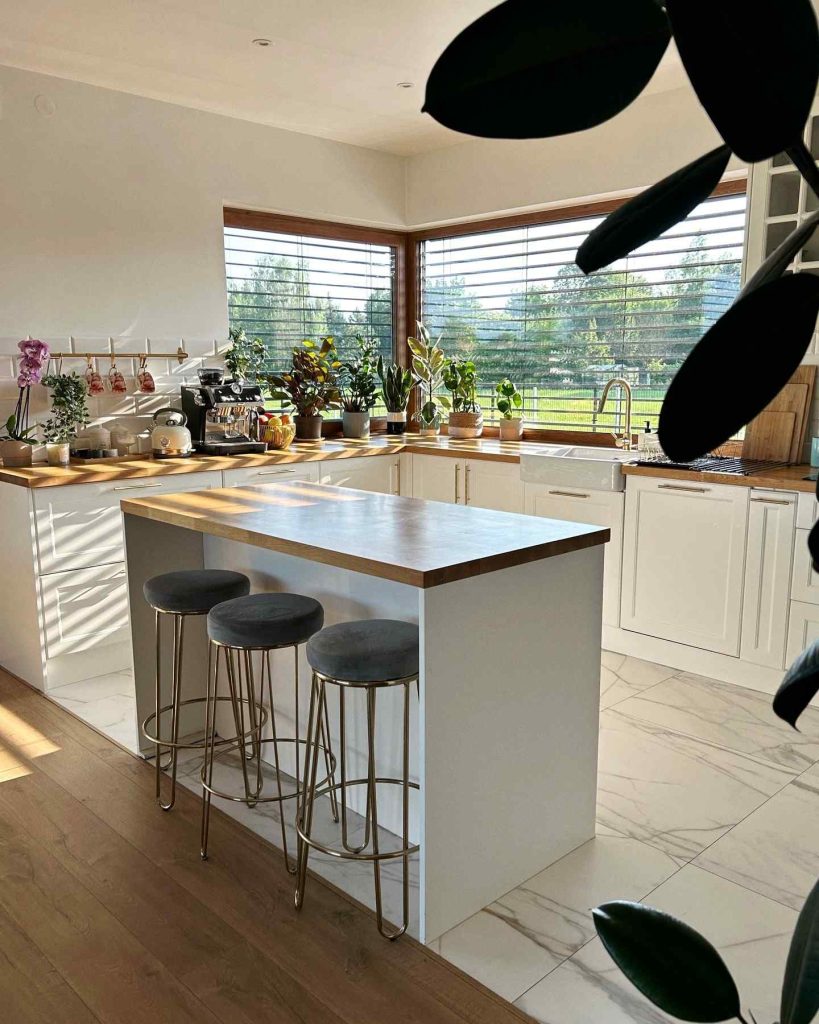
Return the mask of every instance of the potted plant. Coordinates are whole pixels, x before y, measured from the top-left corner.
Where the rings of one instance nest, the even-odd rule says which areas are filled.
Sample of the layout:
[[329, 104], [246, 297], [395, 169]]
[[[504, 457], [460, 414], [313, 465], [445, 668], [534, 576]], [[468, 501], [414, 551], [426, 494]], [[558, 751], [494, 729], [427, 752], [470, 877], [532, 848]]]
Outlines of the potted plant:
[[408, 345], [412, 354], [412, 372], [421, 392], [420, 406], [413, 419], [419, 423], [421, 436], [434, 436], [439, 433], [441, 421], [441, 408], [449, 409], [449, 398], [435, 394], [442, 382], [445, 359], [443, 351], [440, 347], [441, 337], [433, 341], [427, 329], [421, 322], [417, 322], [418, 338], [408, 338]]
[[346, 438], [367, 438], [370, 432], [370, 411], [377, 403], [377, 388], [374, 370], [375, 348], [374, 343], [357, 334], [356, 341], [358, 352], [356, 358], [341, 363], [338, 373], [338, 387], [342, 408], [343, 433]]
[[68, 465], [69, 459], [70, 441], [77, 436], [78, 430], [86, 425], [90, 419], [87, 403], [87, 381], [74, 372], [70, 374], [57, 373], [43, 377], [43, 384], [52, 391], [51, 415], [43, 425], [47, 456], [50, 465]]
[[406, 417], [406, 412], [412, 387], [412, 372], [396, 364], [385, 365], [383, 358], [379, 356], [377, 371], [382, 384], [382, 395], [387, 411], [387, 433], [391, 435], [401, 434], [405, 433]]
[[504, 378], [496, 385], [497, 409], [501, 416], [499, 423], [500, 440], [519, 441], [522, 436], [522, 419], [520, 415], [515, 415], [516, 411], [522, 409], [523, 399], [515, 384], [508, 378]]
[[287, 373], [270, 375], [266, 379], [272, 398], [283, 402], [295, 410], [296, 440], [321, 440], [322, 411], [340, 407], [340, 396], [337, 385], [336, 372], [338, 365], [333, 337], [324, 337], [319, 346], [308, 338], [293, 350], [291, 369]]
[[225, 365], [233, 379], [257, 383], [263, 372], [266, 355], [264, 343], [260, 338], [248, 339], [243, 328], [230, 328], [229, 334], [231, 346], [224, 355]]
[[476, 390], [478, 376], [475, 365], [473, 361], [452, 358], [445, 366], [442, 379], [444, 385], [451, 394], [451, 410], [448, 423], [448, 434], [454, 438], [476, 438], [481, 435], [483, 428], [483, 413], [477, 401]]
[[29, 425], [30, 390], [32, 385], [41, 382], [43, 367], [49, 356], [48, 345], [38, 340], [29, 338], [18, 343], [18, 348], [21, 353], [17, 376], [18, 396], [14, 411], [5, 423], [3, 432], [0, 436], [0, 453], [4, 466], [11, 467], [30, 466], [32, 461], [32, 449], [36, 441], [31, 437], [34, 427]]

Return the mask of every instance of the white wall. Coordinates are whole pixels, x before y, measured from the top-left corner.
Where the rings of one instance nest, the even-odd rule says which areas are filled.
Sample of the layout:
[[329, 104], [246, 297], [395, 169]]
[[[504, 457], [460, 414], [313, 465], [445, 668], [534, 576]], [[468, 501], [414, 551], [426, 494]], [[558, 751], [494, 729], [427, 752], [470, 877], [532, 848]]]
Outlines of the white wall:
[[[148, 336], [156, 349], [175, 348], [180, 336], [193, 355], [212, 353], [214, 340], [228, 336], [222, 227], [224, 203], [323, 218], [393, 227], [404, 225], [404, 162], [398, 157], [98, 88], [3, 67], [0, 71], [0, 418], [5, 421], [14, 392], [10, 355], [19, 339], [29, 334], [66, 347], [68, 335], [76, 336], [78, 349], [107, 350], [110, 335], [120, 349], [142, 349]], [[157, 401], [105, 399], [95, 404], [94, 414], [146, 413]], [[194, 370], [193, 362], [162, 382], [165, 390], [178, 394], [178, 375]], [[43, 389], [35, 389], [42, 406]]]
[[[461, 144], [408, 159], [406, 220], [416, 228], [440, 222], [512, 212], [632, 191], [652, 183], [720, 144], [720, 139], [689, 87], [645, 96], [614, 119], [588, 131], [555, 139], [518, 141], [470, 139]], [[731, 168], [743, 166], [735, 161]]]

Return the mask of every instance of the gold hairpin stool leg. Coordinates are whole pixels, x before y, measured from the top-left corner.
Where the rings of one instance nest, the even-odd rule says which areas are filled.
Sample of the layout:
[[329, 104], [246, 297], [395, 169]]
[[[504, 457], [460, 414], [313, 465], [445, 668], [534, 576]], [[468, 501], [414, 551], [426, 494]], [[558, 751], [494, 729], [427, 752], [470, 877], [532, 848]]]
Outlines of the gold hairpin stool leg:
[[[304, 900], [309, 852], [311, 848], [341, 860], [368, 861], [373, 864], [377, 927], [383, 936], [393, 940], [405, 933], [409, 922], [409, 856], [419, 851], [419, 844], [411, 844], [409, 836], [410, 789], [419, 790], [419, 784], [410, 780], [410, 687], [418, 682], [418, 676], [366, 683], [337, 680], [313, 671], [304, 763], [304, 781], [302, 797], [297, 806], [297, 823], [298, 842], [295, 905], [300, 910]], [[375, 751], [376, 719], [376, 699], [378, 690], [394, 686], [403, 687], [403, 737], [401, 778], [378, 776]], [[367, 774], [365, 778], [348, 779], [346, 760], [346, 719], [345, 694], [347, 689], [365, 690], [367, 726]], [[326, 691], [328, 684], [339, 688], [339, 719], [340, 741], [338, 756], [341, 782], [336, 783], [332, 777], [322, 782], [317, 782], [319, 754], [326, 721], [327, 696]], [[402, 786], [402, 824], [401, 849], [387, 852], [380, 850], [378, 815], [378, 788], [381, 784]], [[332, 800], [336, 790], [340, 791], [342, 849], [331, 848], [312, 837], [315, 801], [326, 793]], [[383, 913], [381, 862], [396, 859], [402, 860], [402, 922], [397, 928], [389, 928]], [[347, 793], [349, 786], [366, 786], [365, 832], [363, 845], [355, 846], [349, 842], [347, 819]]]
[[[285, 819], [285, 804], [292, 799], [298, 803], [302, 790], [302, 782], [299, 775], [300, 749], [307, 741], [300, 736], [299, 703], [299, 647], [291, 644], [267, 648], [242, 648], [223, 645], [212, 639], [209, 643], [209, 671], [206, 715], [210, 740], [206, 748], [201, 774], [203, 793], [200, 856], [207, 860], [211, 800], [213, 795], [235, 802], [243, 802], [252, 807], [264, 803], [279, 803], [282, 846], [286, 868], [290, 874], [296, 874], [297, 864], [290, 858]], [[295, 736], [282, 738], [279, 733], [273, 687], [271, 651], [288, 649], [294, 650], [295, 676]], [[215, 788], [213, 781], [213, 767], [218, 759], [234, 751], [239, 753], [243, 779], [243, 793], [231, 793]], [[336, 760], [331, 747], [327, 709], [325, 701], [320, 708], [316, 752], [323, 751], [326, 774], [321, 784], [335, 782]], [[229, 700], [232, 705], [235, 736], [221, 740], [222, 749], [217, 752], [215, 717], [216, 702], [221, 699]], [[280, 747], [283, 743], [294, 745], [296, 792], [283, 793]], [[266, 744], [272, 745], [275, 774], [275, 793], [263, 793], [262, 752]], [[225, 661], [229, 698], [218, 698], [220, 659]], [[263, 726], [270, 721], [270, 737], [263, 736]], [[333, 793], [334, 821], [340, 820]]]

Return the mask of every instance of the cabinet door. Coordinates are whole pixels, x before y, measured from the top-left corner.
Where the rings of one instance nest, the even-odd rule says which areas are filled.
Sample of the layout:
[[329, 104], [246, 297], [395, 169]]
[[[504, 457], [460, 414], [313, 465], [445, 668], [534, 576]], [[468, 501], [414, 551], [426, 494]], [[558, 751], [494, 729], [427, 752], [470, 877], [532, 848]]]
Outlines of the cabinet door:
[[523, 512], [523, 487], [520, 477], [520, 464], [485, 460], [470, 459], [465, 462], [464, 477], [464, 503], [476, 507], [519, 513]]
[[124, 498], [205, 489], [221, 484], [221, 475], [213, 472], [163, 476], [159, 478], [112, 481], [104, 484], [81, 484], [63, 487], [35, 489], [33, 493], [39, 573], [43, 574], [124, 561], [124, 555], [120, 500]]
[[775, 668], [782, 668], [784, 663], [790, 594], [796, 508], [796, 494], [752, 489], [750, 499], [740, 655], [743, 660]]
[[319, 467], [321, 483], [354, 488], [377, 493], [398, 493], [398, 456], [383, 456], [379, 455], [331, 460], [321, 463]]
[[49, 659], [62, 655], [79, 653], [95, 647], [128, 642], [129, 628], [127, 579], [124, 564], [120, 563], [55, 573], [40, 577], [40, 586], [46, 653]]
[[630, 476], [626, 489], [621, 600], [621, 628], [732, 656], [739, 655], [748, 501], [747, 487], [688, 483]]
[[790, 605], [790, 609], [786, 655], [786, 665], [790, 666], [795, 660], [810, 644], [819, 639], [819, 606], [792, 601]]
[[527, 514], [571, 522], [608, 527], [611, 533], [611, 540], [605, 545], [604, 568], [603, 620], [606, 625], [618, 626], [620, 619], [620, 588], [624, 502], [624, 493], [551, 487], [544, 484], [526, 484], [524, 488], [524, 509]]
[[791, 598], [796, 601], [814, 604], [819, 604], [819, 575], [813, 569], [812, 561], [808, 546], [808, 542], [810, 531], [806, 529], [797, 529], [795, 532], [793, 570], [791, 585]]
[[300, 480], [314, 482], [318, 482], [318, 466], [310, 463], [291, 463], [293, 464], [275, 465], [224, 471], [222, 475], [224, 487], [244, 486], [258, 484], [294, 481]]
[[412, 497], [458, 504], [463, 503], [464, 485], [464, 460], [443, 456], [413, 455]]

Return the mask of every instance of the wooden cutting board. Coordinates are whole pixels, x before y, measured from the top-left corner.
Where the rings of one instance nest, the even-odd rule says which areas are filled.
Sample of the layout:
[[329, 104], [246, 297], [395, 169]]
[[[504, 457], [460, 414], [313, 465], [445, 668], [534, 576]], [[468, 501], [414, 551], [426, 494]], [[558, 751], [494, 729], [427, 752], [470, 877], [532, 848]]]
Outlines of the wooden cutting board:
[[797, 414], [792, 411], [770, 411], [766, 409], [755, 418], [748, 426], [743, 444], [742, 453], [743, 458], [768, 461], [790, 461], [790, 455], [794, 442], [794, 435], [798, 437], [797, 426]]

